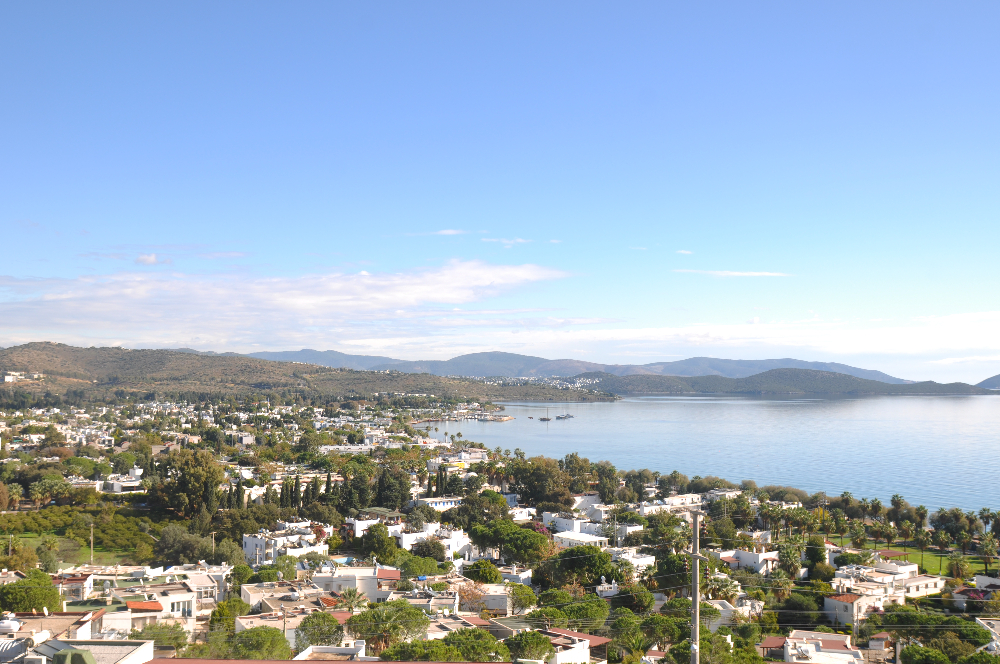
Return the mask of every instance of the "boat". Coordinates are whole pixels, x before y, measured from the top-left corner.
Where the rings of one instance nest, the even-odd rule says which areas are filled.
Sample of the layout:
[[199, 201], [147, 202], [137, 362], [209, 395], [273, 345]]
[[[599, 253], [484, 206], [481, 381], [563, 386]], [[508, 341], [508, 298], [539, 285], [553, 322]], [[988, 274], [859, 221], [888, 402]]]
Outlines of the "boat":
[[540, 418], [539, 417], [539, 421], [548, 422], [552, 420], [550, 419], [552, 418], [548, 417], [548, 408], [546, 412], [546, 417]]
[[556, 416], [555, 420], [564, 420], [573, 418], [574, 416], [570, 414], [563, 414], [565, 415], [560, 415]]

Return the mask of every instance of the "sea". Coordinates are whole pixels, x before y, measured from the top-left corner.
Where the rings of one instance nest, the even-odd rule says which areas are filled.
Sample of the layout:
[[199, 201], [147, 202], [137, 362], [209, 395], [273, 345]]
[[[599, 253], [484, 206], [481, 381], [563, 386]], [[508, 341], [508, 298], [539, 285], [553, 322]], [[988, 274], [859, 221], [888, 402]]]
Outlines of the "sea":
[[[594, 462], [607, 460], [622, 470], [647, 468], [667, 474], [675, 469], [689, 476], [715, 475], [737, 483], [749, 478], [761, 486], [774, 484], [797, 487], [811, 493], [822, 491], [833, 497], [849, 490], [856, 498], [879, 498], [885, 505], [896, 492], [914, 505], [922, 504], [930, 509], [958, 507], [964, 510], [1000, 509], [1000, 394], [975, 396], [895, 396], [848, 398], [637, 395], [606, 403], [505, 403], [505, 413], [515, 419], [504, 422], [440, 422], [435, 437], [461, 433], [464, 439], [514, 451], [559, 458], [574, 451]], [[573, 418], [557, 420], [555, 416], [566, 414]]]

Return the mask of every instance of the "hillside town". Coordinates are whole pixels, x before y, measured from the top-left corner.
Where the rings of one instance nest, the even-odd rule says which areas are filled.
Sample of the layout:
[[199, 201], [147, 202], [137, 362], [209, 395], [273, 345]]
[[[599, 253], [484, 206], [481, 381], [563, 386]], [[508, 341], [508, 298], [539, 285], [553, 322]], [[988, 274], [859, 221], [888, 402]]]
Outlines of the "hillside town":
[[982, 664], [1000, 652], [1000, 584], [994, 567], [1000, 518], [987, 507], [977, 513], [912, 506], [897, 494], [890, 501], [821, 494], [643, 469], [623, 470], [571, 454], [556, 460], [483, 446], [445, 433], [449, 423], [465, 419], [504, 420], [503, 411], [489, 404], [435, 402], [432, 395], [381, 394], [366, 400], [311, 404], [232, 399], [200, 402], [123, 399], [116, 404], [10, 408], [0, 412], [0, 524], [6, 537], [0, 582], [4, 660], [41, 664], [70, 650], [90, 651], [95, 661], [140, 664], [164, 656], [209, 659], [338, 659], [362, 661], [523, 661], [568, 664], [619, 662], [686, 664], [691, 650], [693, 599], [697, 590], [701, 653], [719, 663], [772, 661], [847, 664], [934, 662]]

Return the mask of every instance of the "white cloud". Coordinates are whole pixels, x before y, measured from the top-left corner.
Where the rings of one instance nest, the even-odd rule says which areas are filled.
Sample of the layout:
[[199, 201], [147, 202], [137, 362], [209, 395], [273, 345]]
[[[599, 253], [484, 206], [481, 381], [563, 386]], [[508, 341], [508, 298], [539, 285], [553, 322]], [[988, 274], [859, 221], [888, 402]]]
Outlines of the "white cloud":
[[517, 238], [512, 239], [490, 238], [481, 238], [481, 241], [486, 242], [497, 242], [502, 244], [506, 248], [510, 248], [517, 244], [526, 244], [532, 242], [532, 240]]
[[677, 250], [676, 253], [681, 254], [689, 255], [693, 253], [692, 251], [681, 249], [682, 250]]
[[793, 276], [788, 274], [775, 272], [752, 272], [730, 271], [697, 270], [693, 269], [674, 269], [673, 271], [679, 273], [690, 273], [703, 274], [720, 277], [784, 277]]
[[468, 232], [464, 230], [452, 229], [444, 229], [431, 233], [434, 235], [441, 235], [445, 236], [458, 235], [466, 234]]
[[159, 259], [155, 253], [149, 254], [141, 254], [136, 258], [134, 262], [141, 265], [147, 265], [168, 264], [172, 261], [168, 259]]
[[376, 332], [389, 335], [424, 329], [435, 305], [473, 303], [534, 282], [562, 278], [565, 273], [533, 264], [502, 265], [456, 260], [437, 268], [399, 273], [318, 274], [299, 277], [252, 278], [230, 274], [203, 275], [174, 272], [133, 272], [65, 279], [19, 279], [0, 276], [0, 339], [21, 341], [46, 339], [74, 343], [104, 343], [125, 338], [129, 343], [164, 344], [198, 342], [201, 346], [236, 348], [311, 339], [327, 340]]

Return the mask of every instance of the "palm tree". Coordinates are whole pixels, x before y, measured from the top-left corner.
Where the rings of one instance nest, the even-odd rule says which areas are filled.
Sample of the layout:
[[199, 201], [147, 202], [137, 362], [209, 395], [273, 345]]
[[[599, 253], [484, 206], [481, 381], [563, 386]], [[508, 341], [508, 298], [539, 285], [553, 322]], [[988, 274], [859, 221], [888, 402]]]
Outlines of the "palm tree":
[[849, 524], [847, 520], [842, 518], [837, 518], [834, 523], [834, 530], [840, 537], [840, 543], [842, 547], [844, 540], [844, 535], [848, 532]]
[[368, 601], [364, 594], [356, 588], [350, 587], [341, 591], [338, 604], [346, 609], [353, 614], [356, 609], [365, 605]]
[[931, 534], [927, 531], [921, 528], [914, 537], [914, 542], [920, 551], [921, 552], [920, 567], [923, 568], [924, 550], [931, 544], [932, 540]]
[[773, 592], [776, 598], [782, 601], [790, 595], [795, 582], [781, 569], [777, 569], [771, 573], [770, 584]]
[[907, 520], [903, 520], [899, 525], [898, 529], [899, 533], [903, 539], [903, 548], [905, 553], [907, 541], [913, 536], [913, 524]]
[[870, 501], [869, 508], [871, 514], [873, 519], [877, 521], [881, 520], [884, 509], [883, 505], [879, 499], [875, 498]]
[[914, 510], [917, 519], [916, 526], [921, 529], [925, 527], [926, 525], [928, 513], [928, 509], [922, 505], [918, 505]]
[[956, 538], [960, 546], [963, 555], [966, 553], [968, 546], [972, 539], [972, 537], [968, 531], [962, 529]]
[[949, 575], [956, 579], [966, 579], [971, 573], [971, 566], [967, 558], [962, 554], [958, 552], [953, 552], [948, 559], [948, 567]]
[[898, 532], [896, 528], [887, 524], [883, 526], [882, 533], [885, 540], [887, 544], [887, 548], [891, 548], [892, 543], [898, 537]]
[[867, 541], [867, 536], [863, 522], [855, 520], [852, 524], [850, 531], [851, 537], [851, 543], [854, 548], [863, 549]]
[[951, 538], [945, 530], [941, 529], [937, 529], [934, 531], [933, 540], [934, 544], [938, 547], [942, 554], [945, 553], [949, 550], [951, 542]]
[[844, 491], [840, 497], [843, 502], [845, 507], [848, 508], [853, 504], [853, 494], [848, 491]]
[[978, 548], [978, 552], [983, 559], [987, 575], [989, 572], [989, 563], [991, 559], [997, 555], [998, 548], [997, 541], [992, 532], [983, 536], [980, 541]]
[[996, 517], [993, 511], [989, 507], [984, 507], [979, 511], [978, 516], [980, 520], [984, 524], [984, 528], [989, 528], [990, 524]]
[[892, 507], [896, 512], [894, 513], [899, 514], [903, 508], [905, 504], [905, 500], [901, 494], [896, 493], [891, 497], [890, 502]]
[[862, 521], [866, 520], [869, 514], [870, 506], [870, 501], [866, 498], [862, 498], [859, 502], [859, 509], [861, 513], [861, 517]]

